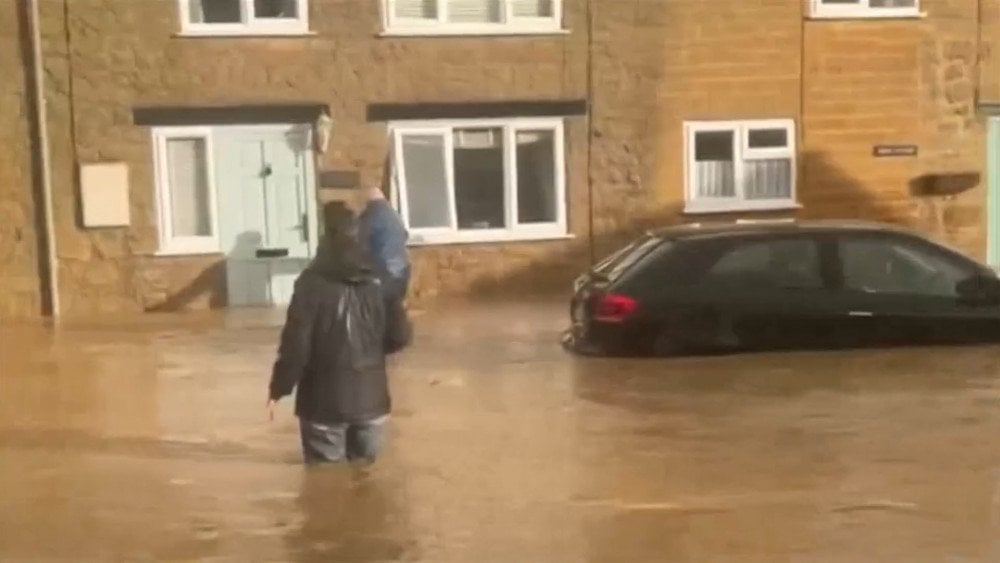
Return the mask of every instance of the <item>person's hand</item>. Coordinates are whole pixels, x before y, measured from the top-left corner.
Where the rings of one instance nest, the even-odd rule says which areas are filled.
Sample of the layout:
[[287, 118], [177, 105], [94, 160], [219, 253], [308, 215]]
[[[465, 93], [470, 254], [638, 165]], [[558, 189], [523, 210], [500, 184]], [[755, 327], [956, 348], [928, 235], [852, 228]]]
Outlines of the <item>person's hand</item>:
[[269, 399], [267, 402], [267, 408], [269, 421], [273, 422], [275, 418], [276, 401], [273, 399]]

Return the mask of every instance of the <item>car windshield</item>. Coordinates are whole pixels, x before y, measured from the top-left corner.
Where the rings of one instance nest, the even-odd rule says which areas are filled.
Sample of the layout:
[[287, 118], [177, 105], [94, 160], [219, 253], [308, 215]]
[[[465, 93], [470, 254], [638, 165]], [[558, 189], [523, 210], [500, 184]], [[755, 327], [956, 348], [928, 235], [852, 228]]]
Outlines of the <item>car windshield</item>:
[[663, 242], [662, 238], [649, 235], [645, 235], [604, 259], [594, 267], [593, 273], [598, 276], [611, 281], [616, 279], [647, 255], [655, 248]]

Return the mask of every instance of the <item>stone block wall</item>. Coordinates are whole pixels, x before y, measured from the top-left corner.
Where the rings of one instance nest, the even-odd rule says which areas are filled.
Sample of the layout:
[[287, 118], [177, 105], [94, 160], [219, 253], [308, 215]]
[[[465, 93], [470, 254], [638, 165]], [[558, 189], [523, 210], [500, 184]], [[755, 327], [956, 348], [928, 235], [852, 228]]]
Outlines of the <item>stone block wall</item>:
[[683, 217], [684, 120], [799, 118], [801, 11], [798, 0], [774, 2], [674, 0], [641, 2], [593, 3], [593, 156], [591, 174], [594, 196], [594, 226], [596, 254], [605, 254], [643, 228], [694, 219]]
[[[676, 0], [595, 5], [593, 63], [593, 157], [591, 173], [595, 207], [595, 241], [602, 254], [650, 224], [732, 219], [731, 215], [684, 215], [683, 121], [788, 118], [796, 120], [799, 144], [797, 198], [802, 207], [798, 211], [740, 216], [871, 219], [913, 225], [982, 258], [986, 252], [984, 181], [927, 190], [919, 180], [926, 175], [985, 173], [983, 120], [973, 105], [977, 80], [987, 97], [1000, 73], [990, 45], [1000, 20], [997, 0], [984, 0], [981, 16], [977, 14], [977, 0], [922, 0], [923, 18], [880, 20], [812, 20], [802, 0], [778, 0], [769, 2]], [[917, 157], [873, 158], [873, 147], [879, 144], [918, 144]], [[982, 77], [975, 70], [979, 19], [984, 33]]]
[[[571, 239], [549, 242], [415, 248], [414, 297], [419, 300], [458, 294], [563, 288], [589, 259], [609, 251], [644, 228], [679, 222], [732, 218], [684, 214], [683, 121], [788, 118], [796, 120], [799, 149], [797, 193], [801, 210], [749, 216], [871, 218], [914, 225], [980, 256], [986, 251], [984, 182], [928, 189], [915, 181], [932, 174], [984, 173], [984, 130], [974, 102], [1000, 99], [1000, 0], [922, 0], [924, 19], [823, 21], [807, 19], [802, 0], [652, 0], [638, 1], [564, 0], [566, 35], [520, 37], [382, 38], [379, 2], [352, 0], [310, 1], [311, 36], [282, 38], [180, 38], [176, 0], [74, 0], [70, 3], [42, 2], [61, 292], [67, 316], [218, 305], [225, 302], [221, 257], [155, 257], [157, 231], [149, 129], [132, 124], [134, 106], [307, 102], [328, 103], [335, 121], [330, 150], [321, 159], [321, 168], [361, 170], [365, 182], [380, 178], [387, 148], [385, 124], [366, 122], [366, 105], [381, 102], [503, 101], [513, 99], [591, 99], [591, 116], [567, 119], [567, 170]], [[0, 213], [0, 316], [34, 314], [39, 300], [26, 113], [14, 0], [0, 0]], [[75, 170], [79, 163], [119, 159], [131, 165], [132, 227], [94, 232], [80, 228]], [[872, 147], [879, 143], [919, 145], [917, 157], [873, 158]]]
[[28, 87], [22, 47], [27, 38], [21, 34], [19, 0], [0, 0], [0, 322], [37, 318], [41, 312], [41, 283], [38, 270], [37, 235], [34, 219], [35, 210], [31, 187], [32, 171], [30, 140], [31, 107], [28, 102]]
[[[73, 0], [66, 18], [61, 2], [43, 2], [51, 100], [56, 108], [51, 120], [55, 166], [58, 245], [64, 313], [68, 316], [206, 306], [225, 301], [220, 257], [155, 258], [157, 231], [149, 128], [132, 124], [133, 106], [315, 102], [328, 103], [335, 123], [330, 147], [319, 163], [321, 168], [359, 169], [366, 182], [380, 178], [387, 148], [385, 124], [366, 122], [367, 105], [380, 102], [501, 101], [515, 99], [576, 99], [586, 97], [586, 39], [583, 0], [566, 0], [565, 21], [572, 34], [536, 37], [382, 38], [380, 3], [351, 0], [310, 1], [311, 36], [282, 38], [214, 37], [181, 37], [176, 0]], [[541, 243], [474, 245], [415, 249], [415, 298], [499, 289], [529, 275], [542, 285], [547, 277], [560, 285], [568, 276], [565, 268], [539, 268], [538, 263], [575, 261], [576, 271], [587, 262], [581, 243], [587, 239], [586, 118], [567, 119], [569, 220], [575, 239]], [[79, 163], [118, 159], [131, 165], [132, 227], [93, 232], [80, 228], [75, 168]]]

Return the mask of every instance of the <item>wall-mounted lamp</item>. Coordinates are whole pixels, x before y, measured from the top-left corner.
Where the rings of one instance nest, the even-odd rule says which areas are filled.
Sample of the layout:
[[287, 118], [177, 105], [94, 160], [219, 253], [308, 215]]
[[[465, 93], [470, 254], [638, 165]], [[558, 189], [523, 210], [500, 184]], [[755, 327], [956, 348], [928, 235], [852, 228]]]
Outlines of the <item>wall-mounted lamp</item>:
[[315, 151], [321, 154], [325, 153], [328, 147], [333, 123], [332, 119], [328, 112], [324, 109], [317, 118], [314, 124]]

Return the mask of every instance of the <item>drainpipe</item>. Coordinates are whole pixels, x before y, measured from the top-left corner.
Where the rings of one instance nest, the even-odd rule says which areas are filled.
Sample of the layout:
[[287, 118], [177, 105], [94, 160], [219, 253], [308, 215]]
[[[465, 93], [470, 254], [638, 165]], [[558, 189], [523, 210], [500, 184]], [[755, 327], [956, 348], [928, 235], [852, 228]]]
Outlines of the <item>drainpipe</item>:
[[41, 25], [38, 0], [28, 0], [29, 8], [29, 21], [32, 45], [32, 60], [34, 75], [34, 99], [38, 129], [38, 145], [40, 152], [40, 164], [39, 169], [43, 200], [45, 224], [45, 245], [47, 253], [47, 289], [49, 293], [50, 309], [47, 313], [54, 319], [59, 319], [60, 307], [55, 227], [53, 207], [51, 172], [51, 162], [45, 93], [44, 65], [41, 37]]

